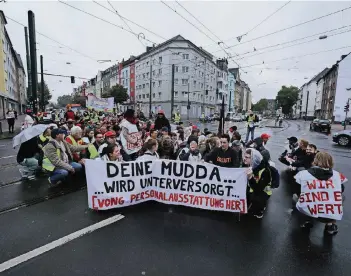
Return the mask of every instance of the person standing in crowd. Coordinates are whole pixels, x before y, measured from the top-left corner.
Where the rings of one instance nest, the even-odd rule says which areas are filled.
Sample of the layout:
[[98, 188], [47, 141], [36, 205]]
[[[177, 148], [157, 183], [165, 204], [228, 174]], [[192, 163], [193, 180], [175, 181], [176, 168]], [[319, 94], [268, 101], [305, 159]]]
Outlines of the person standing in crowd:
[[159, 159], [159, 156], [157, 152], [158, 148], [158, 143], [156, 139], [152, 138], [148, 140], [144, 145], [145, 152], [144, 153], [142, 156], [138, 157], [137, 161], [146, 161], [155, 160]]
[[248, 167], [246, 171], [248, 180], [248, 200], [249, 212], [258, 218], [262, 218], [265, 210], [266, 206], [268, 200], [272, 194], [271, 184], [272, 178], [271, 173], [268, 166], [268, 163], [264, 161], [262, 156], [257, 150], [253, 149], [247, 149], [244, 156], [244, 163]]
[[9, 131], [9, 133], [14, 133], [15, 116], [15, 114], [12, 108], [11, 108], [7, 111], [6, 116], [6, 118], [8, 123]]
[[172, 140], [169, 134], [168, 128], [164, 127], [162, 129], [162, 135], [160, 139], [159, 140], [159, 146], [158, 150], [160, 158], [163, 159], [174, 159], [174, 154], [175, 156], [174, 149], [174, 145]]
[[116, 144], [109, 144], [109, 145], [103, 148], [101, 155], [100, 160], [105, 161], [122, 161], [122, 157], [121, 155], [119, 146]]
[[205, 162], [210, 162], [217, 166], [231, 168], [237, 168], [241, 166], [237, 162], [238, 158], [237, 156], [237, 152], [235, 151], [231, 148], [229, 146], [230, 139], [228, 134], [223, 134], [220, 138], [221, 147], [215, 148], [206, 156], [205, 157]]
[[259, 121], [258, 117], [257, 117], [250, 109], [249, 114], [246, 118], [247, 126], [247, 131], [245, 143], [246, 144], [248, 143], [250, 134], [251, 132], [251, 140], [255, 139], [254, 138], [254, 133], [256, 125]]
[[138, 121], [136, 117], [135, 116], [135, 111], [131, 109], [129, 109], [125, 112], [124, 117], [120, 125], [121, 129], [121, 133], [120, 137], [122, 146], [122, 148], [132, 161], [136, 160], [138, 156], [138, 152], [141, 150], [142, 146], [141, 132], [138, 130], [137, 125], [136, 125]]
[[155, 121], [155, 126], [153, 127], [157, 130], [161, 130], [163, 127], [167, 127], [168, 131], [172, 130], [168, 119], [166, 118], [163, 110], [159, 110], [157, 117]]
[[73, 161], [73, 156], [72, 152], [79, 152], [86, 149], [89, 146], [83, 145], [79, 145], [75, 146], [68, 143], [64, 140], [64, 135], [65, 131], [62, 129], [53, 129], [51, 133], [52, 138], [43, 149], [44, 153], [43, 168], [44, 169], [52, 174], [51, 175], [48, 180], [51, 185], [54, 186], [59, 185], [64, 180], [65, 180], [69, 173], [74, 174], [74, 173], [82, 170], [82, 164], [77, 163]]
[[145, 140], [145, 144], [148, 140], [152, 139], [155, 139], [156, 140], [158, 135], [158, 131], [154, 129], [151, 129], [149, 135]]
[[70, 118], [72, 121], [72, 123], [75, 119], [75, 114], [71, 108], [71, 105], [67, 105], [66, 110], [64, 117], [67, 122]]
[[[313, 227], [313, 223], [315, 219], [325, 224], [324, 232], [330, 235], [338, 234], [338, 227], [335, 220], [341, 220], [343, 212], [342, 207], [343, 202], [342, 197], [342, 193], [344, 189], [344, 183], [348, 181], [345, 176], [337, 171], [333, 170], [334, 162], [332, 156], [326, 152], [318, 152], [315, 157], [312, 167], [307, 170], [304, 170], [298, 173], [295, 177], [297, 183], [301, 185], [301, 195], [297, 201], [296, 208], [300, 213], [300, 217], [303, 222], [301, 225], [302, 228], [307, 228], [309, 229]], [[310, 202], [306, 200], [305, 193], [309, 193], [310, 189], [309, 185], [317, 180], [321, 187], [328, 187], [330, 193], [334, 194], [334, 198], [338, 198], [337, 203], [341, 205], [339, 208], [340, 212], [325, 212], [324, 208], [322, 209], [314, 207], [317, 205], [312, 205], [316, 211], [313, 215], [310, 210], [311, 206]], [[333, 203], [333, 199], [329, 199], [328, 202], [322, 202], [325, 203]]]
[[178, 125], [181, 120], [181, 116], [179, 110], [176, 110], [174, 114], [174, 123]]
[[95, 138], [94, 134], [94, 130], [90, 129], [91, 128], [86, 128], [85, 130], [84, 139], [83, 137], [83, 142], [90, 144], [93, 144], [95, 141], [94, 136]]
[[103, 144], [104, 140], [104, 137], [100, 132], [96, 131], [95, 134], [95, 142], [94, 140], [93, 144], [97, 151], [99, 151], [99, 147]]
[[28, 177], [33, 175], [39, 172], [40, 168], [38, 158], [41, 151], [41, 150], [38, 145], [38, 142], [37, 137], [33, 137], [33, 138], [21, 144], [21, 145], [17, 154], [17, 163], [22, 166], [19, 169], [22, 179], [23, 180], [28, 180]]
[[215, 148], [220, 147], [220, 141], [218, 137], [211, 137], [206, 140], [206, 144], [205, 149], [204, 147], [202, 151], [200, 148], [200, 152], [202, 155], [203, 160], [206, 160], [208, 154]]

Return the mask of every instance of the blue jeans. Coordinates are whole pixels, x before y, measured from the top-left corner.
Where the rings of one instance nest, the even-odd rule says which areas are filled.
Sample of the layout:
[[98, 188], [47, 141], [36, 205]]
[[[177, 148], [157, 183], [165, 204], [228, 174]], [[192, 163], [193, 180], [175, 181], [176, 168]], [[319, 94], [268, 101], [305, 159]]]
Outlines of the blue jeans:
[[[63, 181], [69, 175], [69, 171], [68, 171], [64, 169], [55, 169], [52, 173], [50, 177], [50, 181], [52, 184], [56, 184], [59, 181]], [[82, 165], [78, 163], [74, 162], [71, 162], [70, 164], [74, 169], [76, 173], [82, 170]]]
[[244, 142], [246, 143], [248, 142], [250, 133], [251, 133], [251, 140], [254, 140], [254, 133], [255, 127], [249, 128], [251, 127], [247, 127], [246, 141]]

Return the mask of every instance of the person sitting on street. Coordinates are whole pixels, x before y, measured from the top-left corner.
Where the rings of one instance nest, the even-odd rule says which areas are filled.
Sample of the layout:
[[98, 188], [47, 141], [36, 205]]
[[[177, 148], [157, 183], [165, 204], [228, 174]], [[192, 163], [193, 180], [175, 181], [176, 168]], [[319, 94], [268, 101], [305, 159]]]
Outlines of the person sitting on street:
[[64, 117], [65, 117], [66, 121], [71, 120], [72, 120], [72, 123], [75, 119], [75, 114], [73, 110], [71, 109], [71, 105], [67, 105], [66, 110]]
[[198, 148], [198, 145], [196, 141], [191, 141], [189, 145], [189, 148], [187, 152], [184, 151], [180, 154], [179, 159], [182, 161], [199, 162], [202, 160], [202, 157], [200, 152]]
[[[308, 146], [309, 142], [307, 140], [301, 139], [299, 142], [299, 147], [295, 150], [288, 156], [285, 157], [286, 162], [290, 169], [291, 164], [295, 162], [299, 162], [295, 165], [301, 164], [304, 164], [306, 159], [306, 154], [307, 156], [306, 150]], [[302, 167], [300, 170], [305, 168]], [[299, 171], [299, 168], [298, 169]]]
[[206, 140], [206, 144], [205, 148], [199, 150], [202, 155], [203, 160], [206, 160], [208, 154], [209, 156], [210, 152], [216, 148], [220, 147], [220, 140], [219, 138], [214, 136], [214, 137], [209, 138]]
[[268, 133], [264, 133], [259, 137], [261, 137], [263, 141], [263, 144], [265, 147], [268, 142], [271, 136], [272, 135], [266, 134]]
[[155, 160], [159, 159], [159, 156], [157, 152], [158, 148], [158, 143], [156, 139], [150, 138], [144, 145], [145, 152], [144, 153], [142, 156], [138, 157], [137, 161], [144, 161]]
[[109, 131], [105, 133], [105, 140], [103, 144], [99, 147], [98, 151], [101, 156], [103, 148], [107, 147], [109, 145], [113, 145], [117, 144], [116, 139], [116, 133], [113, 131]]
[[95, 142], [94, 140], [93, 144], [98, 152], [100, 146], [104, 143], [104, 137], [100, 132], [96, 131], [95, 132], [94, 137], [95, 135]]
[[102, 151], [101, 156], [99, 159], [103, 161], [122, 161], [122, 157], [120, 151], [120, 147], [116, 144], [109, 144], [108, 146], [104, 147]]
[[54, 127], [49, 127], [40, 135], [39, 136], [37, 141], [38, 143], [38, 147], [40, 148], [40, 152], [38, 156], [38, 164], [41, 168], [42, 165], [42, 163], [44, 156], [44, 154], [43, 149], [50, 140], [51, 136], [51, 132]]
[[[301, 190], [302, 192], [298, 199], [296, 195], [296, 208], [299, 212], [301, 221], [304, 221], [301, 225], [302, 228], [309, 229], [313, 227], [313, 223], [315, 219], [325, 224], [324, 230], [326, 234], [333, 235], [338, 232], [338, 227], [336, 224], [336, 220], [341, 220], [343, 212], [342, 207], [343, 201], [342, 194], [344, 190], [344, 183], [348, 181], [345, 176], [337, 171], [333, 170], [334, 162], [332, 156], [326, 152], [318, 152], [315, 157], [312, 168], [299, 172], [295, 177], [297, 183], [301, 185]], [[338, 207], [339, 212], [329, 211], [325, 212], [325, 208], [317, 208], [312, 204], [317, 212], [312, 214], [310, 209], [311, 203], [305, 198], [305, 191], [310, 191], [309, 184], [318, 181], [319, 185], [323, 187], [327, 187], [334, 196], [334, 197], [339, 199], [337, 202], [342, 205]], [[333, 202], [331, 198], [329, 202]], [[329, 186], [328, 183], [332, 183]]]
[[162, 135], [160, 139], [159, 138], [159, 143], [158, 152], [161, 159], [174, 159], [175, 154], [174, 149], [174, 144], [170, 136], [169, 137], [169, 132], [168, 128], [164, 127], [163, 129], [162, 127]]
[[230, 139], [228, 134], [223, 134], [220, 138], [221, 147], [218, 148], [214, 148], [205, 158], [205, 162], [210, 162], [217, 166], [231, 168], [239, 168], [241, 164], [238, 164], [238, 159], [237, 152], [233, 150], [233, 149], [229, 147], [229, 143]]
[[308, 169], [313, 166], [312, 165], [314, 159], [317, 153], [317, 147], [313, 144], [309, 144], [306, 149], [306, 155], [302, 155], [302, 157], [298, 160], [291, 163], [291, 170], [294, 170], [301, 169], [299, 170]]
[[[81, 145], [85, 144], [84, 143], [82, 139], [82, 129], [78, 126], [74, 126], [71, 130], [71, 134], [65, 138], [66, 142], [74, 146]], [[82, 158], [85, 153], [85, 151], [81, 151], [83, 152], [74, 152], [73, 155], [73, 161], [79, 163], [83, 164]]]
[[249, 213], [253, 214], [256, 218], [262, 218], [267, 204], [268, 200], [272, 194], [271, 183], [272, 178], [268, 163], [264, 161], [262, 156], [257, 150], [253, 149], [247, 149], [244, 156], [244, 161], [245, 165], [249, 167], [246, 171], [248, 179], [248, 199]]
[[17, 154], [17, 162], [22, 166], [19, 170], [22, 178], [22, 180], [28, 180], [29, 176], [36, 175], [41, 170], [40, 168], [38, 159], [41, 152], [41, 148], [38, 145], [38, 141], [37, 137], [33, 137], [33, 138], [21, 144], [21, 145]]
[[84, 136], [83, 141], [85, 143], [89, 143], [93, 144], [95, 141], [95, 139], [94, 130], [90, 129], [91, 128], [87, 128], [86, 127]]
[[289, 164], [286, 160], [285, 157], [290, 156], [294, 151], [298, 149], [298, 139], [295, 137], [294, 136], [287, 138], [287, 139], [289, 143], [285, 150], [278, 159], [281, 162], [286, 165], [290, 165]]
[[[74, 174], [74, 173], [82, 170], [82, 164], [73, 162], [73, 156], [72, 152], [79, 152], [87, 148], [87, 145], [72, 145], [64, 140], [64, 136], [65, 130], [57, 128], [52, 130], [51, 135], [51, 139], [43, 149], [44, 153], [43, 168], [44, 169], [52, 174], [49, 178], [49, 183], [53, 186], [59, 185], [63, 180], [65, 180], [69, 173]], [[84, 163], [84, 161], [80, 163]]]

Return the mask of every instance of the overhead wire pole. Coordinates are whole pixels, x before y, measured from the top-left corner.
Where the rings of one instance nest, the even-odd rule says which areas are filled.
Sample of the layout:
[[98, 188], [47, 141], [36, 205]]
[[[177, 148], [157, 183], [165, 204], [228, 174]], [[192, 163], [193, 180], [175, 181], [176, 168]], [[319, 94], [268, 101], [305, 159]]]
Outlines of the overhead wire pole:
[[175, 66], [176, 65], [172, 64], [172, 74], [171, 89], [171, 119], [173, 115], [174, 101], [174, 86], [175, 70]]
[[40, 55], [40, 59], [41, 75], [41, 100], [40, 98], [41, 106], [41, 111], [43, 112], [45, 111], [44, 94], [44, 83], [43, 66], [43, 57], [44, 56]]
[[36, 47], [36, 43], [35, 18], [34, 14], [32, 11], [28, 11], [28, 17], [29, 37], [30, 52], [31, 64], [31, 75], [32, 89], [33, 109], [33, 113], [36, 114], [37, 112], [37, 88], [38, 84], [37, 73], [37, 58]]
[[149, 89], [150, 89], [149, 92], [149, 119], [152, 119], [152, 58], [151, 56], [150, 67], [150, 74]]
[[28, 99], [31, 99], [32, 95], [32, 89], [31, 80], [32, 82], [31, 75], [31, 66], [29, 50], [28, 37], [28, 32], [27, 27], [24, 27], [25, 37], [26, 55], [27, 72], [28, 82]]

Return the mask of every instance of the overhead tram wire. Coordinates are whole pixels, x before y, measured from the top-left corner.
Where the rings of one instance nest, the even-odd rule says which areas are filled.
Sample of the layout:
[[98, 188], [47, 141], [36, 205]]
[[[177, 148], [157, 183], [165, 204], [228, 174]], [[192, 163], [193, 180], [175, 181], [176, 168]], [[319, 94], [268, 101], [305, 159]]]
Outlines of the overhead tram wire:
[[269, 15], [259, 23], [252, 28], [244, 34], [246, 35], [254, 30], [261, 25], [270, 18], [282, 9], [292, 1], [290, 0], [276, 10], [271, 14]]
[[[117, 14], [121, 17], [119, 18], [122, 18], [127, 21], [152, 34], [164, 40], [166, 40], [167, 39], [158, 34], [150, 30], [135, 22], [125, 17], [120, 14]], [[115, 14], [115, 12], [107, 7], [106, 7], [98, 2], [93, 0], [92, 2], [93, 2], [98, 5], [114, 14]]]
[[[104, 19], [93, 14], [85, 11], [60, 0], [57, 1], [65, 5], [66, 5], [71, 8], [79, 11], [86, 14], [91, 16], [104, 22], [116, 27], [132, 34], [138, 36], [136, 33], [129, 30], [128, 30], [122, 26], [116, 24]], [[158, 44], [155, 42], [150, 40], [145, 37], [140, 38], [142, 39], [149, 42], [153, 44]]]
[[[58, 41], [38, 31], [36, 31], [36, 33], [58, 44], [79, 54], [96, 62], [98, 61], [98, 60], [83, 53], [73, 48]], [[28, 27], [27, 26], [23, 24], [18, 21], [7, 16], [6, 17], [6, 18], [24, 27]]]
[[221, 47], [219, 43], [212, 38], [198, 27], [191, 22], [178, 12], [163, 1], [161, 0], [162, 3], [177, 14], [187, 22], [190, 24], [207, 37], [211, 40], [215, 42], [228, 56], [231, 60], [232, 59], [238, 66], [240, 70], [241, 65], [236, 62], [232, 57], [230, 53], [230, 55]]
[[[124, 23], [132, 33], [133, 31], [129, 25], [128, 24], [126, 20], [123, 19], [125, 18], [122, 18], [118, 12], [114, 7], [109, 0], [107, 0], [108, 3], [115, 12]], [[140, 43], [141, 43], [143, 47], [146, 47], [146, 45], [139, 39], [139, 35], [135, 35], [139, 42]]]
[[[245, 41], [241, 43], [238, 43], [234, 45], [229, 46], [227, 49], [231, 48], [248, 43], [256, 40], [270, 36], [275, 34], [281, 32], [297, 27], [313, 22], [324, 18], [330, 16], [334, 15], [341, 12], [351, 9], [351, 6], [350, 6], [343, 9], [333, 12], [305, 21], [288, 27], [275, 31], [271, 33], [265, 34], [255, 38]], [[228, 41], [234, 39], [232, 38], [229, 39], [225, 41]], [[219, 51], [217, 51], [212, 52], [215, 53]]]
[[[297, 46], [304, 44], [310, 43], [315, 41], [319, 41], [321, 39], [317, 38], [316, 39], [312, 39], [304, 42], [302, 42], [295, 44], [286, 46], [278, 49], [274, 49], [259, 53], [258, 53], [244, 57], [247, 58], [248, 58], [260, 55], [277, 51], [292, 47]], [[350, 30], [346, 30], [342, 32], [330, 35], [328, 36], [330, 37], [343, 34], [346, 33], [351, 32], [351, 28]], [[240, 59], [244, 58], [242, 57], [243, 58], [238, 58]]]
[[275, 47], [291, 43], [302, 40], [319, 35], [324, 34], [342, 29], [349, 27], [351, 27], [351, 25], [347, 25], [340, 27], [318, 33], [300, 38], [288, 41], [281, 43], [276, 44], [267, 46], [261, 48], [257, 48], [256, 50], [246, 52], [238, 54], [238, 57], [252, 53], [254, 53], [261, 50]]
[[[220, 48], [224, 51], [229, 58], [233, 60], [235, 64], [237, 64], [240, 69], [241, 66], [231, 57], [231, 53], [229, 54], [222, 46], [221, 48], [221, 44], [225, 45], [223, 41], [212, 31], [207, 27], [195, 16], [189, 11], [181, 4], [177, 1], [174, 1], [183, 9], [192, 17], [199, 23], [215, 37], [219, 40], [218, 41], [217, 43]], [[236, 53], [233, 54], [237, 55]]]
[[[268, 64], [269, 63], [280, 62], [278, 61], [292, 60], [297, 58], [309, 56], [318, 54], [328, 52], [335, 51], [351, 47], [351, 45], [349, 46], [345, 46], [338, 48], [327, 50], [317, 52], [313, 53], [311, 53], [299, 56], [295, 56], [281, 59], [270, 61], [265, 62], [264, 65]], [[243, 67], [247, 68], [255, 66], [263, 65], [263, 63], [256, 63], [258, 64], [253, 64]]]

